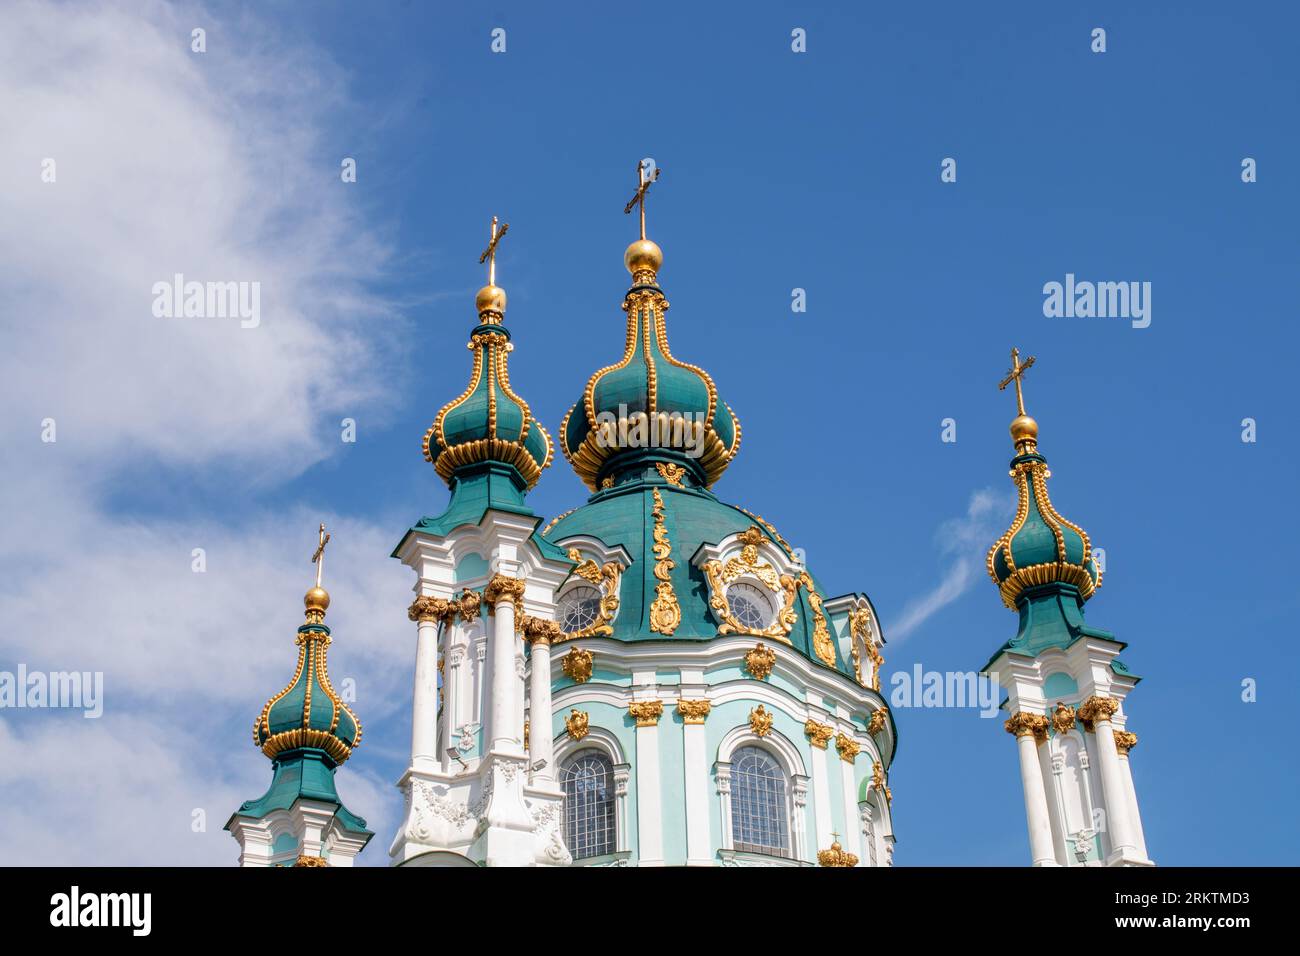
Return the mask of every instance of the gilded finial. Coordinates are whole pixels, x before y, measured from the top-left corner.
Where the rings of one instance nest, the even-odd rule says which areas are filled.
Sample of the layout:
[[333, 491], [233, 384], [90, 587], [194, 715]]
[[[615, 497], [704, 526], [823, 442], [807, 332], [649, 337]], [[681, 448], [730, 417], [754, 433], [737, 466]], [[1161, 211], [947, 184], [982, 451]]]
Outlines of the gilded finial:
[[495, 257], [498, 244], [505, 235], [509, 227], [508, 223], [501, 224], [498, 231], [499, 218], [493, 215], [490, 228], [490, 242], [479, 258], [479, 264], [488, 263], [488, 284], [477, 292], [476, 301], [476, 308], [480, 316], [485, 322], [500, 321], [506, 308], [507, 298], [504, 290], [495, 284]]
[[1007, 375], [999, 383], [999, 390], [1005, 390], [1010, 383], [1015, 383], [1018, 415], [1011, 424], [1010, 431], [1018, 453], [1023, 454], [1031, 453], [1036, 450], [1038, 427], [1037, 422], [1026, 414], [1022, 388], [1022, 380], [1025, 373], [1035, 362], [1035, 356], [1030, 356], [1024, 363], [1020, 362], [1018, 348], [1013, 348], [1011, 352], [1012, 366]]
[[307, 612], [308, 623], [320, 624], [330, 603], [329, 593], [322, 588], [323, 557], [325, 549], [332, 536], [326, 532], [325, 526], [322, 522], [319, 527], [319, 542], [311, 560], [316, 566], [315, 586], [308, 590], [304, 598], [304, 602]]
[[637, 164], [638, 186], [632, 198], [625, 204], [624, 213], [629, 215], [634, 208], [639, 207], [640, 228], [640, 239], [629, 245], [625, 253], [625, 265], [633, 276], [635, 284], [647, 284], [652, 283], [662, 263], [663, 257], [662, 251], [658, 245], [646, 237], [646, 222], [645, 211], [646, 197], [649, 187], [658, 180], [661, 170], [655, 165], [652, 175], [647, 176], [647, 163], [643, 161]]

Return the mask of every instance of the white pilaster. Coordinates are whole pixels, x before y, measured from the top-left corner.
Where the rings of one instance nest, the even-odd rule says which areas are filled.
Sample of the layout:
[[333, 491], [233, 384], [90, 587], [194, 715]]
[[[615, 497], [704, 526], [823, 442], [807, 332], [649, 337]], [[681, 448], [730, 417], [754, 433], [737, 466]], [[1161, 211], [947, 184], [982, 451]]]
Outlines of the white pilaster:
[[833, 827], [829, 788], [826, 749], [813, 744], [811, 748], [812, 783], [816, 832], [815, 846], [812, 854], [814, 858], [816, 850], [829, 848], [833, 840], [832, 833]]
[[686, 721], [683, 725], [684, 763], [684, 787], [687, 833], [687, 865], [709, 865], [713, 862], [710, 853], [708, 763], [706, 748], [706, 729], [704, 723]]
[[866, 853], [862, 843], [860, 829], [852, 825], [857, 806], [857, 797], [855, 781], [855, 762], [842, 761], [841, 771], [842, 789], [841, 799], [847, 832], [844, 836], [843, 848], [859, 857], [859, 865], [866, 865]]
[[663, 854], [661, 773], [658, 734], [658, 719], [637, 720], [635, 735], [638, 818], [639, 866], [662, 866], [664, 862]]
[[1114, 728], [1109, 716], [1114, 712], [1114, 703], [1108, 699], [1093, 697], [1081, 709], [1082, 714], [1093, 702], [1106, 701], [1087, 713], [1094, 715], [1093, 723], [1106, 812], [1106, 827], [1111, 849], [1107, 865], [1120, 865], [1145, 859], [1138, 851], [1130, 816], [1129, 788], [1120, 761], [1114, 737]]
[[531, 727], [530, 736], [530, 756], [533, 767], [543, 760], [545, 764], [533, 773], [534, 781], [552, 781], [557, 779], [551, 723], [552, 717], [551, 663], [551, 647], [549, 638], [540, 638], [533, 641], [531, 647], [530, 702]]

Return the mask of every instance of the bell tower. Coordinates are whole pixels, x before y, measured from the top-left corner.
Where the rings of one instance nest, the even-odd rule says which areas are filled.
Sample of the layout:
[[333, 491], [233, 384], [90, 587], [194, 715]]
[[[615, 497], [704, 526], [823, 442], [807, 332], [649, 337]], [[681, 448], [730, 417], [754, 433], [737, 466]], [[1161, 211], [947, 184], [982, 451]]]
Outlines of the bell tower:
[[1126, 698], [1140, 680], [1117, 657], [1126, 645], [1109, 632], [1087, 624], [1083, 607], [1101, 585], [1102, 570], [1088, 533], [1055, 510], [1047, 491], [1048, 465], [1038, 450], [1038, 424], [1025, 411], [1022, 380], [1035, 358], [1023, 362], [1013, 348], [1011, 369], [998, 388], [1015, 385], [1018, 413], [1010, 428], [1016, 452], [1009, 469], [1019, 497], [1014, 522], [988, 552], [987, 568], [1006, 606], [1019, 614], [1019, 631], [992, 656], [982, 672], [995, 677], [1007, 695], [1005, 728], [1015, 739], [1027, 817], [1032, 866], [1107, 866], [1150, 865], [1129, 760], [1138, 737], [1127, 729]]

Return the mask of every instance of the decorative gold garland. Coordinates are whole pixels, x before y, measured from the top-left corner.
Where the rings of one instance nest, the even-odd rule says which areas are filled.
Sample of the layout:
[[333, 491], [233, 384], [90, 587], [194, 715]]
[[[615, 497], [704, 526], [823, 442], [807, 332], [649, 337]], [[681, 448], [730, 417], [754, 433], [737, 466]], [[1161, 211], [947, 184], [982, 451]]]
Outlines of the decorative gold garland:
[[658, 582], [656, 586], [656, 597], [650, 608], [650, 627], [653, 632], [671, 636], [681, 623], [682, 612], [672, 586], [670, 574], [675, 565], [671, 557], [671, 546], [665, 526], [663, 498], [656, 487], [652, 492], [654, 503], [652, 513], [654, 525], [652, 530], [653, 540], [652, 550], [656, 560], [653, 573]]

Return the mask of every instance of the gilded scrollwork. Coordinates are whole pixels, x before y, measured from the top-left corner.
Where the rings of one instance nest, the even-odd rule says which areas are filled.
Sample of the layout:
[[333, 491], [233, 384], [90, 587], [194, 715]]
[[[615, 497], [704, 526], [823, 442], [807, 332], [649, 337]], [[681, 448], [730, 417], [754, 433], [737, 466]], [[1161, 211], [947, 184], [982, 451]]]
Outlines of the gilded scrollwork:
[[746, 668], [756, 679], [763, 680], [771, 674], [776, 661], [776, 653], [764, 644], [760, 643], [745, 654], [744, 660]]
[[618, 610], [620, 601], [619, 596], [621, 577], [624, 567], [618, 562], [612, 561], [599, 565], [592, 559], [583, 560], [578, 548], [570, 548], [568, 552], [569, 558], [579, 564], [573, 572], [596, 587], [601, 593], [596, 619], [590, 624], [578, 630], [561, 634], [557, 640], [565, 641], [594, 636], [607, 636], [613, 634], [612, 622]]
[[822, 608], [822, 600], [807, 572], [801, 572], [798, 581], [806, 590], [807, 598], [813, 614], [813, 649], [818, 658], [829, 667], [835, 667], [835, 651], [834, 644], [829, 634], [825, 615]]
[[837, 752], [842, 760], [848, 763], [853, 763], [859, 753], [861, 748], [859, 743], [848, 736], [843, 734], [837, 734], [835, 738]]
[[663, 702], [659, 700], [650, 700], [646, 701], [635, 701], [628, 705], [629, 714], [635, 721], [637, 727], [645, 727], [656, 726], [663, 713]]
[[[706, 562], [703, 567], [710, 590], [710, 606], [719, 620], [718, 635], [736, 633], [776, 639], [789, 644], [788, 636], [797, 618], [794, 606], [799, 581], [788, 575], [782, 575], [769, 563], [761, 560], [758, 546], [766, 539], [759, 527], [753, 526], [739, 536], [740, 553], [725, 562], [715, 560]], [[759, 629], [746, 626], [733, 615], [726, 596], [727, 587], [742, 577], [754, 578], [767, 590], [780, 597], [781, 608], [767, 627]]]
[[676, 706], [676, 711], [682, 718], [684, 724], [698, 725], [703, 724], [711, 710], [711, 702], [701, 699], [697, 700], [679, 699]]
[[654, 505], [652, 509], [653, 527], [652, 531], [653, 541], [652, 549], [656, 562], [652, 572], [657, 581], [656, 596], [650, 608], [650, 630], [670, 637], [681, 623], [682, 612], [671, 583], [671, 571], [676, 566], [671, 556], [672, 550], [665, 524], [663, 499], [659, 489], [655, 487], [652, 491]]

